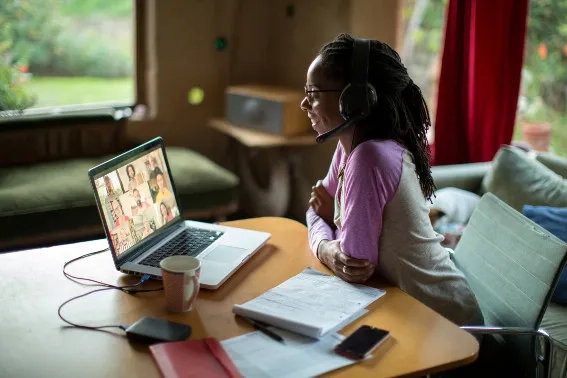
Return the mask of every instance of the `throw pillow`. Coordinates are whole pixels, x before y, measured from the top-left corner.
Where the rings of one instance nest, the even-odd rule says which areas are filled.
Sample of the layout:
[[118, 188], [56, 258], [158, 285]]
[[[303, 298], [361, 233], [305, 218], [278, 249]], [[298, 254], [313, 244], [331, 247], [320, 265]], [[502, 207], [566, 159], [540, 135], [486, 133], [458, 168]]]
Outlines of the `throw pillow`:
[[516, 210], [521, 212], [524, 205], [563, 207], [567, 207], [567, 181], [535, 159], [517, 148], [510, 146], [503, 146], [498, 151], [489, 170], [483, 179], [481, 193], [491, 192]]
[[[567, 208], [558, 208], [543, 206], [534, 206], [526, 205], [523, 209], [523, 213], [525, 216], [541, 226], [562, 240], [567, 242]], [[551, 300], [553, 302], [561, 304], [567, 304], [567, 268], [564, 268], [561, 274], [557, 285]]]
[[567, 159], [548, 152], [537, 153], [536, 158], [537, 160], [564, 178], [567, 178]]

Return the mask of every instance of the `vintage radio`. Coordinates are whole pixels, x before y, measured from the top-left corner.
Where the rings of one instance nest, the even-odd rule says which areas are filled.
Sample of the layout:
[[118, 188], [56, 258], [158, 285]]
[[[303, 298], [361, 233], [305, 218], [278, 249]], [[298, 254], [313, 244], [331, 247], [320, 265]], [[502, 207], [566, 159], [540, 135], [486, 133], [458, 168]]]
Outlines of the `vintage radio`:
[[231, 86], [226, 89], [227, 103], [226, 113], [228, 122], [236, 126], [284, 136], [293, 136], [312, 132], [311, 124], [306, 114], [300, 108], [300, 104], [304, 96], [303, 92], [274, 86], [256, 85], [242, 85], [238, 86]]

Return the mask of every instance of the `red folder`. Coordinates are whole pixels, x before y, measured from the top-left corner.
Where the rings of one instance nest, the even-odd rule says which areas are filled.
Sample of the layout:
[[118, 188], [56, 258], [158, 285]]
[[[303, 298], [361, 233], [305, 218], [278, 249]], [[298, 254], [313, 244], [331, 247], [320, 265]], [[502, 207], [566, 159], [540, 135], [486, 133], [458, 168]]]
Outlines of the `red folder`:
[[149, 349], [161, 373], [164, 378], [198, 377], [225, 378], [243, 378], [237, 369], [219, 341], [215, 338], [210, 337], [198, 340], [190, 340], [175, 342], [162, 343], [150, 345]]

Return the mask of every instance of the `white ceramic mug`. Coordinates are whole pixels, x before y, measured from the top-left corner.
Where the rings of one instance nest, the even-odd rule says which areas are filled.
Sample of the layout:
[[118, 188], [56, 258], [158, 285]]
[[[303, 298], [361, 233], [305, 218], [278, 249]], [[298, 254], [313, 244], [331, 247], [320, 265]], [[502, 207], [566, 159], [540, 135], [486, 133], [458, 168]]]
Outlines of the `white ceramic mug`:
[[200, 287], [199, 280], [201, 263], [197, 258], [190, 256], [171, 256], [164, 259], [160, 262], [164, 287], [167, 310], [171, 312], [183, 312], [190, 311], [194, 306]]

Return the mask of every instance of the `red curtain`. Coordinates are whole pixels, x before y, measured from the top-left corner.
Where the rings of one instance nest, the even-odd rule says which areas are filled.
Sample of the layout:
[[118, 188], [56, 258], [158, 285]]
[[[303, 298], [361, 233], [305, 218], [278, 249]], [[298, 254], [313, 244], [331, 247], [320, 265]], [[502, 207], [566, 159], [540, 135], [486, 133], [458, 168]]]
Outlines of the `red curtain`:
[[528, 0], [449, 0], [446, 18], [445, 39], [439, 83], [434, 145], [436, 165], [490, 161], [502, 144], [510, 144], [513, 134], [523, 61], [528, 7]]

